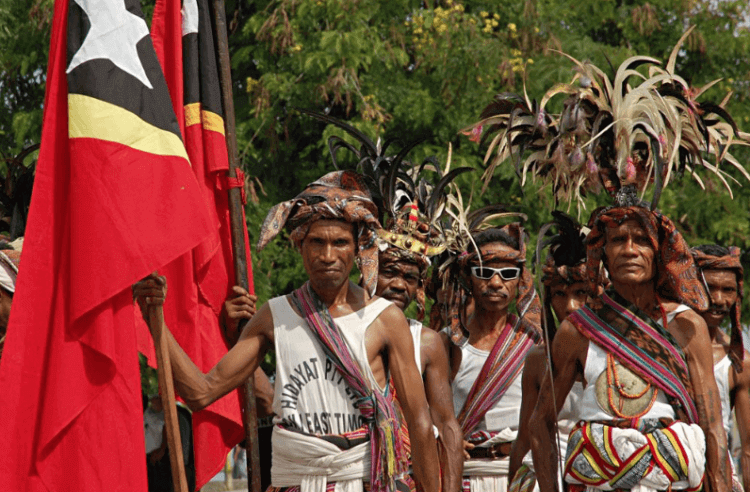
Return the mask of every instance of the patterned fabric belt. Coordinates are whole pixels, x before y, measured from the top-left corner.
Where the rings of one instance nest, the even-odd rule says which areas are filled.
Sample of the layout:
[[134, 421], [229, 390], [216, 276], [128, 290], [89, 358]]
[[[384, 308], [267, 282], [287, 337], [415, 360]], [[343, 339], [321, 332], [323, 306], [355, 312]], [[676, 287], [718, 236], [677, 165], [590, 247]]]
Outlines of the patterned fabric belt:
[[336, 446], [343, 451], [347, 450], [366, 442], [369, 440], [368, 428], [364, 427], [342, 434], [337, 434], [317, 435], [306, 433], [298, 429], [292, 427], [280, 426], [288, 431], [311, 436], [324, 440]]
[[510, 456], [512, 446], [513, 442], [504, 442], [488, 447], [476, 447], [468, 451], [471, 458], [489, 458], [493, 459], [498, 458], [504, 458]]
[[[284, 487], [279, 487], [269, 486], [266, 490], [266, 492], [300, 492], [301, 488], [297, 485], [298, 486]], [[326, 492], [334, 492], [336, 484], [336, 482], [328, 482], [326, 486]], [[363, 482], [363, 488], [364, 492], [370, 492], [371, 488], [369, 482]]]
[[[413, 480], [409, 476], [396, 480], [396, 488], [397, 492], [416, 492], [416, 487]], [[300, 492], [300, 486], [280, 487], [269, 486], [266, 490], [266, 492]], [[336, 482], [328, 482], [326, 486], [326, 492], [334, 492], [336, 484]], [[370, 482], [363, 482], [363, 492], [370, 492], [371, 490]]]
[[593, 420], [587, 423], [592, 424], [599, 424], [622, 429], [635, 429], [645, 434], [653, 432], [654, 430], [663, 429], [672, 425], [675, 421], [674, 419], [663, 417], [665, 418], [651, 419], [623, 419], [601, 420]]

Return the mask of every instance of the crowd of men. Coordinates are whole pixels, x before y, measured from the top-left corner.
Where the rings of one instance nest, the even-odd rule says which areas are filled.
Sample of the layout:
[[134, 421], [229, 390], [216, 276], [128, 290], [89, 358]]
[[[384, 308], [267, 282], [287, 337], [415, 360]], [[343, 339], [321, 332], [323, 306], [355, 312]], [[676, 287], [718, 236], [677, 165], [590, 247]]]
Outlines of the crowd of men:
[[[249, 319], [232, 350], [206, 375], [199, 370], [169, 335], [169, 352], [178, 394], [196, 411], [237, 387], [255, 372], [268, 349], [276, 352], [276, 376], [272, 390], [273, 412], [271, 490], [301, 492], [384, 490], [466, 491], [479, 492], [582, 490], [750, 490], [750, 377], [739, 331], [743, 270], [737, 248], [712, 245], [690, 249], [672, 221], [629, 192], [619, 193], [615, 205], [596, 211], [585, 228], [556, 212], [557, 236], [541, 264], [541, 287], [537, 290], [527, 256], [527, 235], [517, 214], [499, 214], [514, 221], [497, 226], [498, 214], [445, 214], [444, 202], [426, 202], [413, 186], [392, 186], [398, 179], [369, 180], [354, 171], [336, 171], [310, 184], [298, 196], [271, 209], [261, 230], [260, 249], [285, 229], [300, 253], [309, 280], [292, 293], [274, 298], [256, 309], [254, 296], [236, 286], [225, 304], [228, 323]], [[142, 310], [159, 309], [167, 293], [166, 279], [154, 274], [133, 287]], [[738, 470], [729, 455], [728, 436], [732, 410], [736, 412], [742, 452]], [[419, 319], [407, 319], [403, 312], [415, 301]], [[428, 296], [433, 299], [429, 327], [423, 325]], [[349, 280], [355, 262], [361, 275], [359, 283]]]

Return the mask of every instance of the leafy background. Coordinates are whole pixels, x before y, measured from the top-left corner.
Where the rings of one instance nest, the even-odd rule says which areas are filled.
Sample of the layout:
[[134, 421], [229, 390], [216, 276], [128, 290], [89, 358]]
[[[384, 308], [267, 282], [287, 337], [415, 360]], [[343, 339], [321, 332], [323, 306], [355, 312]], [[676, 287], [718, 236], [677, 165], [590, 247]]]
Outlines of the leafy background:
[[[458, 132], [476, 120], [481, 110], [497, 92], [527, 90], [530, 97], [539, 99], [549, 86], [572, 79], [571, 63], [553, 50], [560, 50], [606, 69], [637, 53], [665, 59], [688, 25], [697, 26], [678, 55], [678, 72], [698, 87], [717, 78], [723, 79], [700, 100], [720, 101], [732, 90], [728, 109], [743, 130], [750, 130], [750, 30], [750, 6], [742, 0], [527, 0], [523, 1], [303, 0], [243, 1], [227, 0], [238, 144], [251, 198], [246, 211], [252, 243], [270, 206], [294, 196], [308, 182], [333, 169], [325, 140], [340, 131], [301, 115], [295, 108], [315, 109], [347, 121], [375, 139], [424, 140], [411, 155], [414, 161], [435, 154], [444, 162], [449, 142], [453, 148], [453, 165], [472, 165], [478, 172], [458, 178], [465, 197], [473, 193], [476, 205], [501, 201], [527, 214], [532, 237], [554, 206], [548, 190], [533, 186], [521, 190], [511, 166], [501, 166], [485, 195], [479, 196], [478, 182], [485, 150]], [[0, 152], [4, 193], [11, 194], [14, 157], [40, 140], [45, 76], [53, 5], [52, 0], [0, 0]], [[750, 244], [750, 183], [734, 187], [734, 200], [714, 185], [703, 191], [688, 177], [664, 192], [660, 206], [676, 223], [691, 244], [712, 243], [733, 244], [747, 250]], [[293, 247], [282, 237], [260, 252], [252, 250], [256, 287], [260, 302], [288, 292], [305, 278], [303, 268]], [[25, 167], [33, 167], [37, 152], [32, 152], [22, 160]], [[153, 9], [153, 0], [141, 0], [148, 19]], [[589, 211], [604, 200], [593, 196], [587, 200]], [[735, 152], [743, 164], [750, 156], [745, 148]], [[750, 317], [750, 309], [744, 309], [746, 322]]]

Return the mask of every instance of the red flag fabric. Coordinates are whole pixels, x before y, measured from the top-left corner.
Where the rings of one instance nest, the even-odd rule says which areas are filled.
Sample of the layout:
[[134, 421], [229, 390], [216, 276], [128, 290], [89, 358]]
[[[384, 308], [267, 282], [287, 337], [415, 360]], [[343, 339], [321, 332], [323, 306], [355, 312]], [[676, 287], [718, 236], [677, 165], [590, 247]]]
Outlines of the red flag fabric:
[[[228, 348], [219, 321], [222, 306], [235, 280], [234, 274], [227, 187], [228, 158], [212, 19], [208, 4], [205, 0], [185, 0], [180, 11], [180, 0], [160, 0], [156, 3], [152, 25], [152, 36], [169, 85], [175, 113], [184, 115], [185, 141], [194, 171], [215, 224], [215, 234], [195, 248], [160, 271], [167, 279], [169, 292], [165, 306], [165, 320], [176, 339], [198, 367], [207, 373], [226, 353]], [[200, 488], [222, 469], [228, 452], [245, 437], [238, 391], [233, 391], [203, 410], [193, 414], [196, 487]], [[248, 254], [248, 278], [253, 292], [249, 242], [245, 231], [246, 250]]]
[[195, 247], [213, 232], [169, 102], [168, 91], [137, 0], [110, 2], [57, 0], [55, 7], [46, 91], [42, 141], [18, 279], [0, 371], [0, 481], [6, 491], [143, 491], [147, 490], [142, 405], [131, 284]]

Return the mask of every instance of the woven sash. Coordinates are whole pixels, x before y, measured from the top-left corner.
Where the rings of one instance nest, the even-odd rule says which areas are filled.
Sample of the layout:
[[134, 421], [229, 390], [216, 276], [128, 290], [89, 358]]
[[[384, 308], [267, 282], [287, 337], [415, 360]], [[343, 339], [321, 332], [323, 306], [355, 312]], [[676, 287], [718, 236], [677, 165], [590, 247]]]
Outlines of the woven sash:
[[587, 338], [613, 355], [624, 366], [633, 371], [645, 380], [664, 391], [681, 420], [690, 423], [698, 423], [697, 412], [691, 392], [692, 388], [684, 355], [672, 336], [636, 307], [623, 305], [626, 301], [614, 293], [602, 294], [603, 307], [595, 312], [586, 306], [569, 315], [567, 319]]
[[521, 327], [515, 328], [510, 324], [515, 322], [515, 317], [510, 314], [508, 322], [500, 334], [471, 389], [457, 418], [465, 438], [468, 438], [484, 417], [487, 411], [495, 405], [502, 397], [515, 379], [521, 372], [526, 355], [530, 348], [540, 341], [540, 337], [537, 332]]
[[396, 415], [393, 400], [377, 391], [373, 391], [359, 364], [354, 358], [339, 329], [326, 306], [317, 296], [307, 282], [292, 294], [291, 299], [304, 316], [309, 328], [317, 337], [327, 356], [334, 364], [358, 399], [356, 405], [367, 423], [371, 446], [371, 490], [396, 492], [395, 478], [407, 470], [407, 462], [400, 429], [400, 422]]

